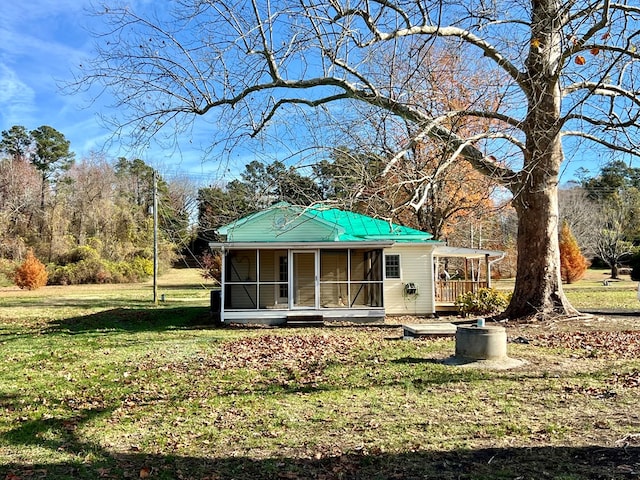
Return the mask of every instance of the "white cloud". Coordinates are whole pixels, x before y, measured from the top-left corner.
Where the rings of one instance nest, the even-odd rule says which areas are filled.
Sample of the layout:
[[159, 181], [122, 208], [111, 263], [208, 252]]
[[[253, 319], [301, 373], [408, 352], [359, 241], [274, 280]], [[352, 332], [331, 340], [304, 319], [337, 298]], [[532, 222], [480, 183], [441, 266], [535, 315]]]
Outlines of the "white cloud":
[[0, 116], [2, 119], [1, 124], [7, 126], [28, 124], [33, 115], [36, 110], [35, 103], [35, 93], [33, 89], [23, 82], [20, 79], [16, 73], [4, 64], [0, 64]]

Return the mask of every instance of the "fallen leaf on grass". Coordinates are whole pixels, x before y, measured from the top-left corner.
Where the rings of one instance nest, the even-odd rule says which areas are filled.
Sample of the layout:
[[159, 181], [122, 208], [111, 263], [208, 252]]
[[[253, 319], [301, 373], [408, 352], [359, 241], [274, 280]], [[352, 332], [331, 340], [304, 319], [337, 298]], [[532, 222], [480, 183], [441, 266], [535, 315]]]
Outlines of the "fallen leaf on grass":
[[558, 332], [536, 335], [530, 339], [533, 345], [554, 348], [563, 348], [578, 351], [582, 351], [584, 357], [627, 358], [633, 359], [640, 357], [640, 331], [627, 331], [617, 332], [594, 331], [590, 332]]
[[105, 477], [109, 476], [110, 472], [110, 470], [105, 468], [99, 468], [98, 471], [99, 476], [101, 477]]
[[615, 442], [617, 446], [626, 446], [624, 447], [631, 445], [640, 445], [640, 433], [636, 433], [634, 434], [629, 434]]

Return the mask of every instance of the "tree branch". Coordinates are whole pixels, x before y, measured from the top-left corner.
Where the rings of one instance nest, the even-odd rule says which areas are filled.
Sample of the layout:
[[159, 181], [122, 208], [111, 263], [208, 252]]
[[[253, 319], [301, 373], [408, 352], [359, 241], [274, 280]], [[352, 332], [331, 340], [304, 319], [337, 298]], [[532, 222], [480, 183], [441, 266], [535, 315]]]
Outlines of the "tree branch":
[[615, 151], [629, 154], [640, 157], [640, 150], [633, 147], [628, 147], [610, 142], [606, 140], [601, 137], [594, 135], [588, 133], [583, 131], [565, 131], [561, 132], [561, 136], [574, 136], [583, 138], [594, 142], [602, 145]]

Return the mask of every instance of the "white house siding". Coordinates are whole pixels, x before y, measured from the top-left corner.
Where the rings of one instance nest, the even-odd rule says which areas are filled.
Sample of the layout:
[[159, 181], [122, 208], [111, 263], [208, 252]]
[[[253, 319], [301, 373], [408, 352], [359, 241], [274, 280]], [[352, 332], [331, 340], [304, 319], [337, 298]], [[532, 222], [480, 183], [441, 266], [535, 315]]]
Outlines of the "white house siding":
[[[419, 244], [403, 245], [398, 244], [384, 251], [385, 255], [400, 254], [401, 279], [384, 279], [384, 301], [386, 313], [390, 315], [431, 315], [435, 314], [433, 271], [433, 246], [429, 245]], [[408, 283], [414, 283], [417, 288], [417, 295], [405, 295], [404, 286]]]

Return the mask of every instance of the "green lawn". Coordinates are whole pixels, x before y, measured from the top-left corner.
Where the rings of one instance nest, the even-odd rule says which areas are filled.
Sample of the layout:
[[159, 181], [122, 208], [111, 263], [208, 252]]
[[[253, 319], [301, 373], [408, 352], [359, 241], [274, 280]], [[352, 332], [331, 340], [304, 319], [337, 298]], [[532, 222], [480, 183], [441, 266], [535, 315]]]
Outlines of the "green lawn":
[[33, 292], [0, 289], [0, 479], [78, 478], [237, 479], [440, 479], [553, 479], [637, 478], [640, 467], [640, 325], [630, 316], [619, 332], [591, 330], [583, 336], [580, 323], [555, 334], [555, 326], [532, 325], [509, 328], [510, 356], [528, 361], [525, 366], [505, 371], [446, 366], [441, 362], [455, 351], [453, 339], [403, 340], [401, 329], [392, 325], [313, 329], [213, 328], [208, 318], [208, 289], [191, 272], [177, 271], [159, 280], [165, 302], [152, 306], [150, 284], [119, 286], [49, 287]]
[[[576, 283], [563, 285], [563, 289], [571, 302], [576, 308], [592, 311], [617, 311], [640, 314], [640, 302], [637, 297], [638, 282], [631, 281], [628, 275], [622, 275], [619, 280], [610, 281], [610, 270], [588, 270], [584, 278]], [[505, 279], [493, 283], [496, 288], [507, 291], [513, 289], [513, 279]], [[608, 284], [604, 285], [605, 279]]]
[[[569, 299], [577, 309], [600, 310], [604, 311], [613, 310], [640, 313], [640, 302], [637, 297], [638, 282], [631, 281], [628, 275], [622, 275], [620, 280], [613, 281], [609, 280], [609, 270], [590, 270], [584, 279], [574, 284], [569, 285], [565, 285], [565, 290]], [[602, 283], [605, 281], [608, 283], [606, 286]]]

